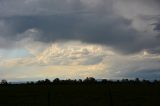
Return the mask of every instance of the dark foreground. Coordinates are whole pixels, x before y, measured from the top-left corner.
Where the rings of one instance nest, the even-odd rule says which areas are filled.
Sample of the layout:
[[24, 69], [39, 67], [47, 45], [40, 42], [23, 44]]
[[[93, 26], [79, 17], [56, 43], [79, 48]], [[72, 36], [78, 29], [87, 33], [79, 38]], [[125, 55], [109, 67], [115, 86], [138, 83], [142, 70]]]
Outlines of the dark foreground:
[[0, 106], [160, 106], [160, 84], [146, 84], [140, 83], [136, 84], [132, 83], [88, 83], [84, 84], [42, 84], [44, 85], [38, 84], [32, 84], [10, 85], [0, 85]]

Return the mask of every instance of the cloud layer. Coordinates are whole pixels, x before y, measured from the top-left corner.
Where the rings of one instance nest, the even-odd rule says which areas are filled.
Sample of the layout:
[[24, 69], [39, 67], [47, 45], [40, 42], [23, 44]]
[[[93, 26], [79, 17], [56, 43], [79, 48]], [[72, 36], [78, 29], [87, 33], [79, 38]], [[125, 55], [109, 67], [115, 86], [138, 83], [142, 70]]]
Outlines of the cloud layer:
[[[4, 58], [4, 53], [1, 58], [0, 67], [1, 78], [6, 78], [9, 80], [28, 80], [26, 79], [32, 80], [46, 78], [54, 78], [58, 77], [63, 79], [68, 78], [84, 78], [90, 76], [94, 77], [98, 79], [105, 78], [112, 79], [131, 78], [135, 78], [137, 77], [147, 79], [159, 79], [160, 72], [158, 71], [160, 68], [159, 64], [160, 60], [160, 55], [156, 54], [150, 54], [149, 52], [145, 51], [140, 52], [133, 55], [126, 55], [120, 54], [116, 52], [111, 48], [106, 46], [87, 44], [81, 42], [75, 41], [70, 42], [57, 42], [50, 45], [44, 48], [46, 49], [34, 49], [39, 46], [41, 47], [39, 43], [33, 47], [29, 46], [25, 49], [26, 51], [17, 49], [17, 56], [6, 56], [10, 58]], [[11, 54], [14, 54], [13, 50]]]
[[[4, 61], [0, 61], [0, 70], [9, 70], [7, 71], [1, 71], [1, 74], [9, 72], [10, 74], [10, 69], [6, 67], [16, 68], [16, 67], [27, 75], [28, 71], [27, 70], [41, 69], [46, 70], [61, 70], [57, 67], [63, 67], [60, 75], [66, 72], [70, 75], [68, 71], [63, 71], [71, 69], [76, 70], [76, 67], [79, 67], [77, 74], [82, 72], [85, 76], [91, 74], [97, 76], [97, 78], [108, 77], [112, 78], [129, 77], [134, 77], [138, 76], [143, 78], [153, 78], [154, 75], [158, 76], [159, 65], [160, 43], [160, 0], [13, 0], [0, 0], [0, 59]], [[14, 76], [22, 76], [25, 74], [16, 75], [21, 72], [14, 71]], [[36, 70], [35, 75], [43, 76], [43, 70], [40, 75]], [[93, 74], [91, 69], [100, 70]], [[31, 69], [26, 68], [31, 65]], [[152, 74], [148, 75], [149, 72], [153, 72]], [[66, 69], [67, 65], [69, 69]]]
[[[110, 46], [123, 53], [133, 53], [141, 51], [141, 50], [154, 48], [155, 49], [159, 48], [159, 35], [159, 14], [160, 16], [159, 7], [159, 0], [133, 0], [102, 0], [98, 1], [94, 0], [59, 0], [61, 1], [53, 0], [45, 0], [47, 1], [39, 0], [16, 0], [12, 1], [8, 0], [0, 0], [0, 37], [10, 42], [9, 44], [2, 41], [1, 47], [5, 48], [6, 47], [12, 46], [15, 41], [23, 39], [28, 36], [33, 38], [35, 41], [39, 41], [47, 43], [62, 40], [80, 40], [83, 42], [101, 44], [105, 45]], [[36, 31], [26, 33], [31, 29], [35, 29]]]

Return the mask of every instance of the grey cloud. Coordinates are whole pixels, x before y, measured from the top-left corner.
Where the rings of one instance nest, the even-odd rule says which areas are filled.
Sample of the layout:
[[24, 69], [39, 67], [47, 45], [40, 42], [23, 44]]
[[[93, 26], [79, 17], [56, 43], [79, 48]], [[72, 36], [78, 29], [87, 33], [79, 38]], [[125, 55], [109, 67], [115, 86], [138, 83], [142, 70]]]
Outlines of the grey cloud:
[[[88, 17], [83, 17], [83, 19], [80, 18], [80, 15], [72, 15], [74, 16], [68, 15], [56, 15], [52, 16], [48, 16], [50, 17], [45, 16], [33, 17], [15, 17], [7, 18], [6, 21], [10, 23], [10, 24], [13, 28], [12, 35], [5, 35], [3, 36], [8, 37], [11, 39], [17, 39], [17, 35], [24, 32], [29, 29], [34, 28], [38, 29], [43, 33], [38, 35], [33, 39], [40, 41], [46, 42], [53, 42], [59, 40], [79, 40], [90, 43], [95, 43], [107, 45], [111, 46], [120, 47], [126, 48], [128, 43], [133, 43], [135, 39], [138, 34], [133, 31], [132, 29], [126, 30], [119, 28], [122, 26], [128, 26], [130, 23], [130, 21], [121, 19], [110, 19], [109, 17], [105, 17], [109, 19], [107, 20], [101, 21], [101, 19], [97, 17], [93, 17], [97, 19], [89, 19], [87, 18], [92, 18], [92, 16]], [[20, 37], [23, 38], [24, 36]]]
[[[47, 43], [62, 40], [81, 40], [82, 42], [102, 44], [103, 45], [107, 45], [113, 47], [114, 49], [123, 53], [134, 53], [146, 49], [157, 48], [160, 44], [158, 40], [150, 35], [142, 32], [140, 32], [131, 27], [133, 20], [127, 19], [121, 16], [114, 14], [114, 10], [112, 5], [117, 1], [109, 0], [101, 0], [97, 2], [96, 0], [91, 0], [87, 1], [83, 0], [59, 0], [61, 1], [53, 0], [23, 0], [16, 0], [12, 1], [8, 0], [0, 0], [0, 20], [4, 20], [9, 27], [7, 32], [2, 33], [0, 36], [6, 39], [12, 39], [12, 41], [20, 40], [27, 36], [22, 34], [29, 29], [35, 28], [42, 32], [33, 37], [35, 41], [39, 41]], [[159, 29], [159, 25], [158, 23], [154, 29], [155, 30]], [[4, 30], [0, 26], [0, 30]], [[125, 3], [125, 0], [120, 1]], [[158, 2], [157, 0], [153, 3]]]
[[154, 30], [158, 32], [160, 32], [160, 15], [156, 15], [158, 16], [154, 16], [151, 18], [157, 21], [151, 25], [155, 26], [154, 27], [153, 30]]
[[160, 22], [158, 23], [156, 23], [155, 26], [154, 30], [159, 31], [160, 31]]

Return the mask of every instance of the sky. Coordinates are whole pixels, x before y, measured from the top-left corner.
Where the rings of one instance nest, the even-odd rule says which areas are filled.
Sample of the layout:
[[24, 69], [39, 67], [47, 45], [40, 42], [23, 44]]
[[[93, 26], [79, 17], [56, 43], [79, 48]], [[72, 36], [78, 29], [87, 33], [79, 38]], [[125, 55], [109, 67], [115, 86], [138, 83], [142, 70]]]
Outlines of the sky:
[[43, 79], [47, 78], [50, 79], [58, 78], [63, 79], [83, 79], [87, 77], [93, 77], [97, 79], [120, 79], [124, 78], [133, 79], [137, 78], [153, 80], [156, 79], [160, 79], [160, 4], [160, 0], [0, 0], [0, 79], [5, 79], [9, 81], [27, 81]]

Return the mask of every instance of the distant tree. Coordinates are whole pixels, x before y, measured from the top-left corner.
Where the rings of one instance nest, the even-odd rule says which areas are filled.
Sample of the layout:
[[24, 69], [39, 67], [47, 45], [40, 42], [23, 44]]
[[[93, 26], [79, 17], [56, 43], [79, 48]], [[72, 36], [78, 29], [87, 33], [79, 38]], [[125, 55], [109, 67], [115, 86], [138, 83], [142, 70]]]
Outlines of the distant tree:
[[150, 81], [143, 79], [142, 82], [144, 84], [150, 84]]
[[1, 84], [8, 84], [7, 80], [3, 79], [2, 81], [1, 79]]
[[50, 84], [52, 82], [48, 79], [45, 79], [44, 83], [46, 84]]
[[108, 81], [105, 79], [104, 78], [101, 82], [101, 83], [106, 84]]
[[39, 80], [35, 83], [37, 84], [41, 84], [42, 82], [43, 81]]
[[136, 78], [135, 80], [138, 84], [140, 82], [139, 78]]
[[59, 78], [55, 78], [53, 81], [53, 83], [57, 83], [56, 84], [60, 82], [60, 79]]
[[89, 83], [95, 83], [97, 81], [92, 77], [88, 77], [82, 82]]
[[28, 83], [32, 85], [36, 84], [32, 81], [30, 82]]
[[120, 82], [127, 83], [130, 81], [128, 79], [122, 79], [122, 81]]
[[79, 78], [78, 83], [82, 83], [83, 82], [81, 78], [80, 80]]

